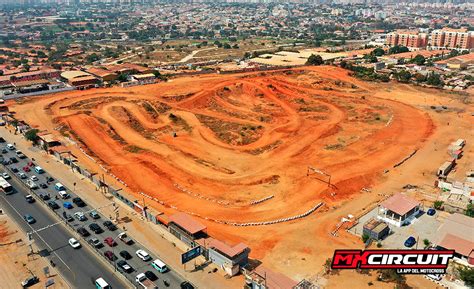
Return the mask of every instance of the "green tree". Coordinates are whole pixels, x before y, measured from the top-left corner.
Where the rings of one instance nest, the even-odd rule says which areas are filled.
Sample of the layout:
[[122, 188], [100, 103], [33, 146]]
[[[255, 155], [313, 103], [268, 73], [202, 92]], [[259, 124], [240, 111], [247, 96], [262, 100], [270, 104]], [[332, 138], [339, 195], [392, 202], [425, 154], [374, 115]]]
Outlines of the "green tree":
[[223, 46], [224, 49], [231, 49], [231, 45], [229, 43], [225, 43]]
[[418, 65], [422, 65], [425, 64], [426, 59], [424, 59], [426, 58], [422, 55], [419, 54], [415, 56], [412, 60], [412, 62]]
[[34, 143], [36, 143], [37, 142], [39, 138], [37, 134], [38, 134], [39, 130], [37, 129], [29, 129], [25, 134], [25, 138], [30, 141]]
[[435, 73], [431, 73], [427, 78], [426, 83], [427, 81], [427, 84], [435, 86], [443, 86], [444, 84], [444, 83], [441, 78], [439, 74]]
[[379, 57], [384, 55], [385, 53], [385, 51], [381, 48], [377, 48], [375, 49], [370, 53], [373, 55]]
[[470, 217], [474, 217], [474, 209], [473, 204], [468, 204], [466, 209], [466, 213], [465, 214]]
[[324, 63], [324, 62], [321, 56], [320, 55], [316, 55], [312, 54], [308, 57], [308, 59], [306, 63], [308, 65], [320, 65]]
[[122, 73], [118, 75], [117, 80], [120, 82], [126, 82], [128, 79], [128, 75], [124, 73]]
[[460, 278], [464, 282], [466, 286], [470, 287], [474, 286], [474, 268], [461, 268], [458, 270]]
[[409, 81], [411, 78], [411, 73], [409, 71], [405, 70], [402, 70], [395, 74], [396, 79], [400, 82], [405, 83], [409, 82]]

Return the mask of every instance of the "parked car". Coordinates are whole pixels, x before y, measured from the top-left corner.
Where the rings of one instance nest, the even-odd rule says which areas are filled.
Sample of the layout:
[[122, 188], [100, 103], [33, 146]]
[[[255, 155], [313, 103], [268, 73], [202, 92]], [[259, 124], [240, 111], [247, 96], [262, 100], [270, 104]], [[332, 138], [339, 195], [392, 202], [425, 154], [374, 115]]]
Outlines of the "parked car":
[[0, 137], [0, 143], [4, 143], [5, 141], [6, 140], [2, 137]]
[[47, 179], [46, 179], [48, 183], [50, 183], [54, 181], [55, 180], [51, 177], [47, 177]]
[[48, 204], [49, 207], [54, 210], [58, 209], [61, 207], [54, 201], [49, 201]]
[[3, 159], [2, 164], [5, 166], [10, 164], [11, 162], [7, 159]]
[[37, 176], [33, 175], [30, 177], [30, 180], [34, 181], [38, 181], [39, 180]]
[[412, 236], [411, 236], [404, 242], [404, 246], [407, 247], [411, 247], [415, 245], [416, 243], [416, 239]]
[[180, 286], [181, 289], [194, 289], [194, 286], [190, 283], [187, 281], [185, 281], [181, 283]]
[[14, 173], [18, 173], [19, 172], [18, 168], [14, 167], [15, 168], [11, 168], [12, 172]]
[[77, 249], [81, 247], [81, 244], [74, 238], [70, 238], [68, 241], [69, 244], [72, 248]]
[[82, 222], [86, 221], [87, 219], [84, 214], [83, 212], [76, 212], [75, 214], [74, 212], [74, 217], [78, 220]]
[[25, 159], [27, 157], [19, 150], [18, 149], [15, 153], [17, 157], [21, 159]]
[[128, 251], [124, 250], [120, 251], [119, 255], [125, 259], [126, 260], [128, 260], [132, 258], [132, 256]]
[[90, 234], [85, 228], [81, 227], [77, 229], [77, 231], [82, 237], [86, 237], [90, 236]]
[[86, 206], [85, 202], [82, 201], [84, 200], [80, 199], [82, 198], [77, 197], [73, 198], [73, 203], [77, 205], [75, 206], [82, 207]]
[[134, 241], [130, 238], [129, 238], [125, 232], [123, 232], [119, 234], [118, 237], [121, 241], [128, 245], [130, 245], [134, 243]]
[[117, 244], [112, 237], [108, 237], [104, 239], [104, 244], [105, 242], [108, 246], [113, 247], [117, 245]]
[[136, 255], [141, 259], [144, 261], [148, 261], [151, 260], [151, 256], [145, 251], [141, 249], [140, 249], [136, 251]]
[[117, 260], [117, 258], [115, 254], [112, 253], [114, 252], [109, 251], [105, 251], [104, 254], [105, 257], [111, 261], [113, 261]]
[[30, 172], [30, 168], [28, 166], [24, 166], [26, 167], [23, 167], [23, 171], [26, 172]]
[[26, 214], [25, 216], [24, 214], [24, 219], [28, 224], [32, 224], [36, 222], [35, 218], [28, 214]]
[[40, 188], [44, 189], [48, 188], [48, 185], [44, 183], [41, 183], [39, 184]]
[[31, 276], [33, 277], [30, 277], [21, 282], [21, 285], [23, 288], [32, 286], [33, 285], [38, 283], [39, 282], [39, 278], [35, 276]]
[[11, 178], [8, 173], [4, 172], [3, 174], [2, 172], [2, 177], [6, 180], [10, 179]]
[[24, 173], [19, 173], [19, 177], [22, 179], [26, 179], [27, 177], [28, 176]]
[[65, 191], [59, 191], [58, 194], [62, 199], [67, 199], [71, 196]]
[[50, 195], [45, 193], [40, 193], [39, 195], [41, 199], [46, 200], [44, 201], [50, 200]]
[[154, 281], [158, 279], [158, 277], [151, 271], [147, 271], [144, 273], [147, 278], [152, 281]]
[[10, 157], [9, 159], [10, 163], [18, 163], [18, 160], [14, 157]]
[[111, 231], [114, 231], [118, 228], [110, 221], [108, 220], [103, 223], [103, 224], [107, 229]]
[[123, 270], [124, 272], [129, 273], [133, 272], [134, 270], [126, 261], [122, 260], [121, 260], [117, 262], [117, 266]]
[[103, 232], [103, 230], [98, 224], [94, 223], [93, 223], [89, 225], [89, 229], [94, 232], [94, 233], [99, 234]]
[[100, 215], [94, 210], [95, 211], [92, 211], [88, 214], [94, 219], [99, 219], [100, 217]]
[[68, 214], [65, 212], [63, 212], [63, 216], [64, 218], [67, 222], [71, 222], [74, 221], [74, 217], [73, 219], [72, 215]]
[[72, 209], [73, 207], [73, 205], [69, 202], [64, 202], [63, 205], [64, 208], [68, 209]]
[[2, 154], [6, 154], [7, 153], [7, 149], [6, 148], [2, 148], [1, 151]]
[[16, 149], [14, 145], [9, 143], [6, 145], [6, 148], [9, 150], [15, 150]]
[[35, 201], [35, 200], [32, 195], [29, 195], [25, 196], [26, 201], [29, 203], [34, 203]]
[[91, 238], [88, 242], [94, 247], [96, 248], [100, 248], [104, 246], [103, 243], [100, 242], [99, 239], [95, 238]]
[[436, 210], [433, 208], [429, 208], [427, 211], [427, 215], [432, 216], [436, 214]]

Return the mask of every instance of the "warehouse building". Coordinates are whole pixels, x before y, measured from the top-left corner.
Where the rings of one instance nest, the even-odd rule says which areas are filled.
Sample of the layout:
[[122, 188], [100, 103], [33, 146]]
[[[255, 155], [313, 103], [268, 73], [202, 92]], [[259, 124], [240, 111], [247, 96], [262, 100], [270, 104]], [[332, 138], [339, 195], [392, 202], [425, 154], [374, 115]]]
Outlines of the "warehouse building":
[[99, 79], [91, 74], [83, 71], [75, 70], [77, 71], [68, 71], [61, 73], [61, 77], [70, 85], [75, 87], [79, 89], [85, 89], [90, 88], [97, 87], [99, 82]]

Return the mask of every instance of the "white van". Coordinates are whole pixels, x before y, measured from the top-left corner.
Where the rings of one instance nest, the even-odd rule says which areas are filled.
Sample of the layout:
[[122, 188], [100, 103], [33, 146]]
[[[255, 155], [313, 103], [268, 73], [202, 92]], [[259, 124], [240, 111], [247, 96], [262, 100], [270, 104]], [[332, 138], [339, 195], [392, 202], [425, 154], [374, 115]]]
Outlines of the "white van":
[[165, 263], [160, 260], [161, 259], [157, 259], [153, 261], [151, 265], [157, 270], [161, 273], [163, 273], [167, 271], [168, 269]]
[[96, 279], [95, 281], [95, 285], [97, 289], [111, 289], [110, 285], [101, 277], [101, 278]]
[[56, 183], [55, 186], [54, 186], [57, 191], [64, 191], [65, 189], [65, 187], [60, 183]]
[[65, 191], [63, 190], [58, 192], [59, 196], [63, 199], [66, 199], [70, 197], [68, 193]]

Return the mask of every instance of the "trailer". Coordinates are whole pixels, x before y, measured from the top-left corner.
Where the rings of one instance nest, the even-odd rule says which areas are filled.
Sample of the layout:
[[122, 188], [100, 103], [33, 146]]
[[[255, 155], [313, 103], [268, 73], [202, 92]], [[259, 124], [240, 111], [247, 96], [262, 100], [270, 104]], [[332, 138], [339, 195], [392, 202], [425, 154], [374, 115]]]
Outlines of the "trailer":
[[442, 177], [446, 177], [452, 169], [454, 166], [455, 162], [454, 161], [448, 162], [450, 161], [446, 161], [444, 164], [439, 167], [437, 174], [437, 176]]

